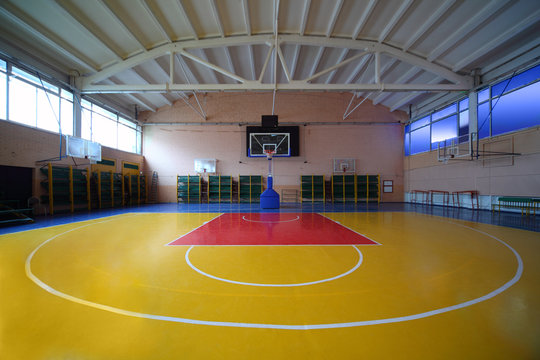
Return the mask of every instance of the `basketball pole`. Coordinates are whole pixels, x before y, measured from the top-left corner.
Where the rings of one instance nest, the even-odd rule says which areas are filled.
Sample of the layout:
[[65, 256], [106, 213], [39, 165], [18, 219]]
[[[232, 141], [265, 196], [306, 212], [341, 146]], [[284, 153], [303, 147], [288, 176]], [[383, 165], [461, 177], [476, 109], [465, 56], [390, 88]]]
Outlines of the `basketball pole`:
[[268, 161], [268, 166], [267, 189], [260, 195], [260, 203], [261, 209], [277, 209], [280, 207], [280, 203], [279, 194], [273, 190], [273, 157], [274, 151], [265, 151]]

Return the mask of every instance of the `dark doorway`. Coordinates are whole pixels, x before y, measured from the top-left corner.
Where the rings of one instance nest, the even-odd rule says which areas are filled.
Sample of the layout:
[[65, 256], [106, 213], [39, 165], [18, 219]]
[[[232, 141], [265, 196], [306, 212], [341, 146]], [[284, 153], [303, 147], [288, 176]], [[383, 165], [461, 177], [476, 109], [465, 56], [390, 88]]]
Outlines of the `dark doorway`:
[[32, 195], [32, 174], [33, 170], [32, 168], [8, 166], [0, 165], [0, 202], [13, 208], [23, 208], [27, 207], [27, 201]]

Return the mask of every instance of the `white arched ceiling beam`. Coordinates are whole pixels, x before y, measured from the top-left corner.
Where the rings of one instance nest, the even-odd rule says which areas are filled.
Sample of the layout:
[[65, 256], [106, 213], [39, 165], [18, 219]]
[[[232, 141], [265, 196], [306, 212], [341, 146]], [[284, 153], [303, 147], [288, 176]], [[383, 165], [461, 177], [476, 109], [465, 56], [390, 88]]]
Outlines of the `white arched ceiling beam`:
[[[162, 45], [122, 61], [90, 76], [79, 79], [79, 85], [83, 93], [102, 92], [137, 92], [190, 91], [194, 90], [207, 91], [232, 90], [242, 91], [247, 90], [273, 90], [273, 85], [264, 84], [260, 77], [258, 81], [246, 79], [221, 67], [204, 60], [192, 54], [187, 50], [205, 48], [221, 48], [230, 46], [253, 45], [268, 45], [270, 54], [276, 41], [275, 37], [271, 35], [254, 36], [230, 37], [170, 43]], [[362, 51], [373, 54], [378, 57], [382, 54], [434, 74], [448, 80], [449, 84], [413, 84], [383, 83], [380, 79], [380, 68], [375, 75], [376, 83], [344, 84], [315, 84], [308, 81], [313, 79], [313, 75], [306, 79], [292, 80], [287, 83], [278, 84], [277, 88], [281, 90], [319, 90], [342, 91], [457, 91], [470, 89], [472, 85], [471, 77], [459, 74], [419, 56], [411, 54], [385, 44], [372, 41], [292, 35], [280, 35], [277, 40], [279, 47], [284, 44], [330, 47]], [[201, 65], [218, 72], [239, 82], [239, 84], [176, 84], [172, 83], [140, 85], [128, 85], [112, 86], [95, 84], [120, 72], [156, 58], [171, 53], [186, 57]], [[351, 62], [347, 59], [319, 72], [319, 76], [346, 64]]]

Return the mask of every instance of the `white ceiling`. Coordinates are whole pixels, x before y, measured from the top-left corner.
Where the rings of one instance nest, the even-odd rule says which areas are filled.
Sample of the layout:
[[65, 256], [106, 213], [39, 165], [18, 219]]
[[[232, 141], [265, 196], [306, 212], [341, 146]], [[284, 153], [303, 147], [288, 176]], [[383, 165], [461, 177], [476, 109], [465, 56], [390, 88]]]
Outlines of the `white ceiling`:
[[392, 110], [403, 110], [449, 92], [464, 91], [473, 88], [473, 69], [480, 75], [528, 54], [539, 54], [540, 36], [540, 1], [536, 0], [183, 0], [0, 0], [0, 45], [8, 45], [66, 74], [80, 74], [75, 83], [84, 94], [97, 94], [122, 107], [153, 111], [181, 99], [186, 99], [194, 92], [227, 91], [347, 91], [369, 99]]

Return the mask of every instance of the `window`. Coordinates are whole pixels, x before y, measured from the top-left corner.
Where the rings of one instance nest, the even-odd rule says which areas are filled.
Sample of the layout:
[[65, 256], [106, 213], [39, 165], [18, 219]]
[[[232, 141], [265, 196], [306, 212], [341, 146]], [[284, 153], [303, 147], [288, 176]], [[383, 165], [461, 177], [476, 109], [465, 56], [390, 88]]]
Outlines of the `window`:
[[537, 81], [540, 77], [540, 65], [536, 65], [538, 66], [532, 68], [517, 75], [509, 79], [504, 80], [492, 86], [492, 97], [496, 97], [501, 95], [504, 89], [505, 94], [513, 90], [533, 82]]
[[92, 115], [91, 110], [88, 109], [84, 107], [82, 107], [81, 114], [81, 137], [84, 139], [92, 141]]
[[36, 126], [36, 110], [37, 100], [36, 87], [25, 82], [17, 78], [10, 77], [9, 82], [9, 120], [31, 126]]
[[414, 130], [426, 125], [428, 125], [430, 122], [430, 116], [427, 116], [411, 123], [411, 130]]
[[404, 136], [404, 152], [405, 156], [406, 156], [410, 155], [410, 125], [406, 125], [405, 127]]
[[436, 149], [438, 143], [443, 141], [457, 138], [457, 128], [458, 130], [457, 121], [457, 115], [453, 115], [432, 124], [431, 133], [431, 137], [432, 149]]
[[469, 128], [469, 110], [466, 110], [459, 113], [459, 126], [458, 135], [460, 138], [460, 142], [464, 142], [468, 140]]
[[478, 91], [477, 97], [478, 95], [477, 100], [478, 104], [479, 104], [483, 102], [489, 100], [490, 96], [489, 95], [489, 88], [487, 88], [483, 90], [479, 92]]
[[468, 97], [460, 101], [459, 102], [459, 111], [463, 111], [468, 109], [469, 107], [469, 99]]
[[[540, 69], [540, 64], [534, 67], [521, 73], [496, 83], [478, 94], [479, 105], [478, 106], [478, 128], [479, 138], [485, 138], [540, 125], [540, 95], [539, 91]], [[488, 96], [491, 89], [491, 98]]]
[[136, 129], [120, 124], [118, 126], [118, 148], [125, 151], [132, 152], [137, 152], [137, 133]]
[[496, 106], [494, 105], [492, 112], [492, 136], [498, 135], [513, 131], [540, 125], [540, 81], [533, 84], [504, 95], [497, 99]]
[[[40, 75], [26, 71], [0, 59], [0, 119], [7, 120], [53, 132], [70, 135], [74, 133], [74, 94], [69, 91], [44, 80]], [[142, 129], [133, 122], [87, 100], [81, 98], [81, 137], [87, 140], [98, 142], [105, 146], [137, 153], [141, 152]]]
[[410, 153], [415, 154], [428, 151], [430, 150], [430, 127], [429, 125], [416, 130], [410, 132], [410, 137], [411, 135], [410, 142]]
[[88, 101], [82, 98], [81, 103], [82, 107], [81, 124], [81, 137], [88, 140], [94, 141], [106, 146], [140, 154], [141, 150], [140, 140], [141, 136], [141, 129], [136, 124], [129, 120], [119, 116], [104, 108]]
[[7, 77], [5, 73], [1, 67], [1, 62], [0, 65], [0, 119], [7, 119]]
[[451, 105], [446, 107], [441, 110], [434, 113], [433, 113], [431, 117], [432, 121], [435, 121], [448, 116], [457, 112], [457, 104], [455, 103]]
[[44, 90], [36, 88], [37, 94], [37, 127], [43, 129], [51, 131], [61, 132], [60, 126], [59, 115], [59, 99], [57, 95], [49, 94]]
[[109, 118], [98, 113], [94, 112], [92, 115], [92, 141], [98, 142], [103, 145], [108, 147], [117, 148], [117, 123]]
[[[68, 99], [73, 96], [71, 93], [43, 80], [39, 75], [34, 75], [0, 60], [0, 117], [12, 121], [53, 132], [72, 135], [73, 131], [73, 108], [72, 101], [61, 99], [61, 94]], [[6, 93], [6, 80], [10, 91]]]
[[465, 135], [458, 141], [468, 141], [469, 123], [469, 102], [467, 97], [457, 102], [452, 103], [436, 111], [431, 114], [413, 122], [405, 128], [404, 148], [406, 156], [418, 153], [437, 149], [439, 142], [455, 139], [459, 136]]
[[477, 117], [478, 121], [478, 136], [480, 139], [484, 138], [489, 137], [490, 131], [490, 123], [491, 125], [490, 116], [491, 118], [490, 109], [490, 103], [489, 101], [482, 104], [478, 105]]

